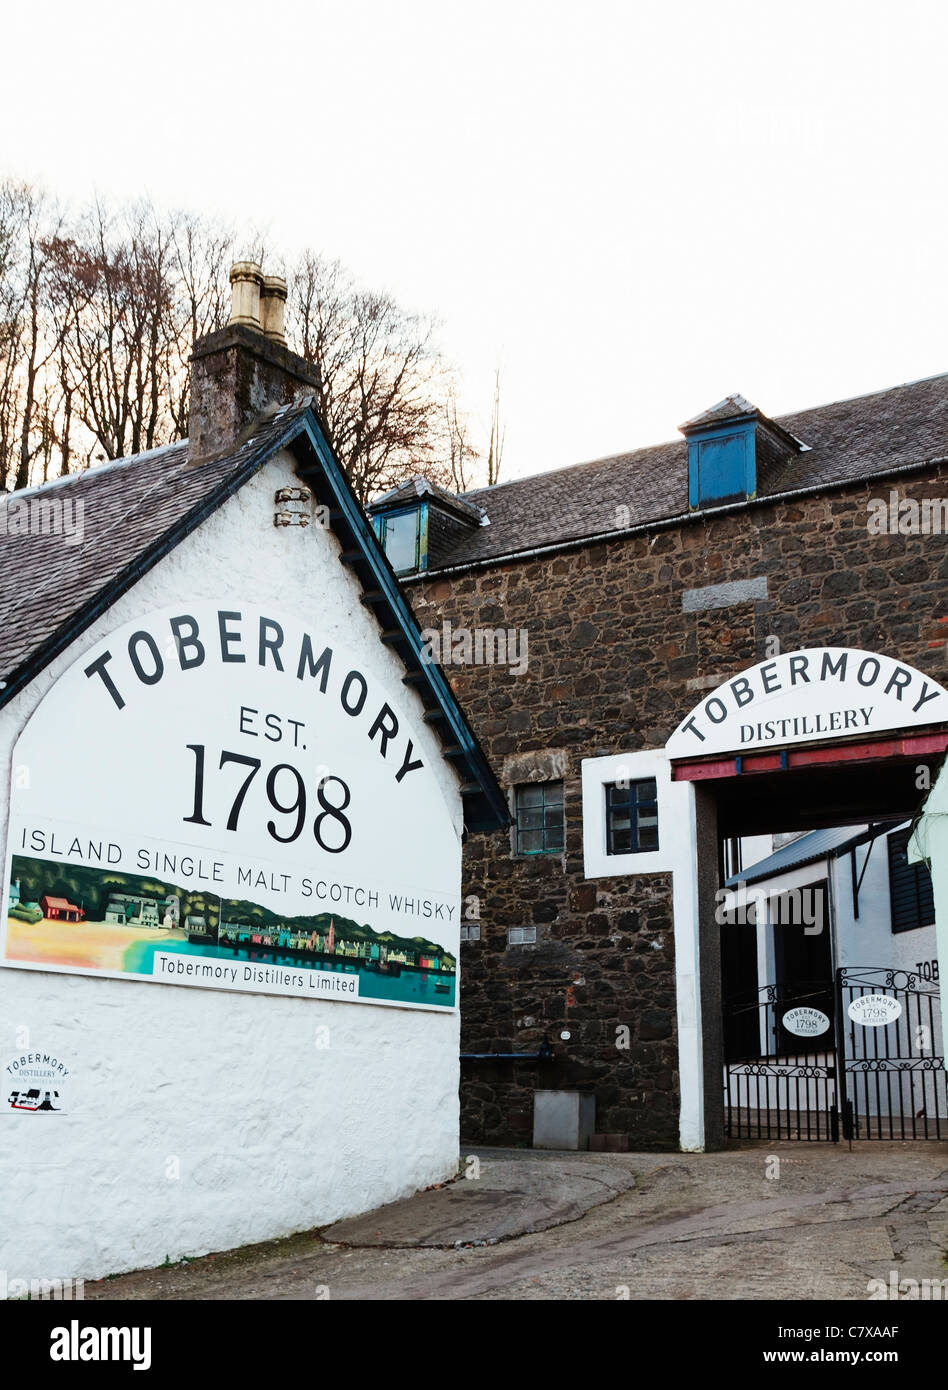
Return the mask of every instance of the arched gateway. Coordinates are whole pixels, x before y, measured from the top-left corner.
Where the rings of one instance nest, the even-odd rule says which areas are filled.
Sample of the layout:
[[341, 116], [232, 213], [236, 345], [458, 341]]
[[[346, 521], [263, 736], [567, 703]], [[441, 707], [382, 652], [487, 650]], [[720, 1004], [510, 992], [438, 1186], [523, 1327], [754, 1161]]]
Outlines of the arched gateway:
[[[913, 877], [924, 873], [895, 858], [948, 746], [948, 691], [911, 665], [885, 654], [833, 646], [777, 655], [720, 684], [687, 713], [666, 746], [672, 783], [691, 783], [694, 799], [698, 1003], [706, 1144], [735, 1136], [802, 1139], [944, 1137], [948, 1124], [933, 909], [923, 904], [910, 921], [921, 929], [899, 937], [901, 917], [924, 892]], [[759, 837], [773, 833], [773, 852], [762, 855]], [[888, 857], [889, 901], [878, 885]]]
[[[729, 1137], [807, 1138], [948, 1137], [948, 1111], [938, 990], [939, 961], [924, 869], [909, 864], [904, 843], [948, 748], [948, 691], [934, 678], [888, 654], [841, 647], [815, 647], [770, 657], [712, 688], [682, 719], [664, 748], [588, 760], [583, 765], [584, 851], [586, 877], [672, 873], [682, 1148], [717, 1147]], [[618, 856], [609, 840], [609, 790], [618, 784], [652, 800], [642, 806], [658, 823], [648, 851]]]

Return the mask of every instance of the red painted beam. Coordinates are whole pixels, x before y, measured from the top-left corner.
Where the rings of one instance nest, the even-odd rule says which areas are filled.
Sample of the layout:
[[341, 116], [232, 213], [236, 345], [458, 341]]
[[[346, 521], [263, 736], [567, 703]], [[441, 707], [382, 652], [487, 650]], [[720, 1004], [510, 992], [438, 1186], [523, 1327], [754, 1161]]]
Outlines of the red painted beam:
[[[781, 755], [786, 754], [787, 770], [849, 763], [886, 761], [906, 757], [925, 757], [944, 753], [948, 747], [948, 730], [943, 732], [899, 736], [875, 741], [824, 746], [796, 745], [777, 751], [755, 751], [744, 754], [731, 754], [700, 760], [672, 762], [672, 781], [717, 780], [739, 776], [781, 771]], [[738, 758], [742, 759], [742, 768], [738, 773]]]

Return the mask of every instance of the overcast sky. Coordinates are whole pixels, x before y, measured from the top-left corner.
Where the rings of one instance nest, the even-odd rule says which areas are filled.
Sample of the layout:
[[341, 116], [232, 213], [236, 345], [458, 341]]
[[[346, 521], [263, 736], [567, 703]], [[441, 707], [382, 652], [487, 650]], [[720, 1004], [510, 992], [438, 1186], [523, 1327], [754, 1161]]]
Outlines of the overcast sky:
[[365, 0], [246, 3], [57, 0], [4, 11], [4, 77], [0, 89], [0, 167], [81, 201], [93, 192], [138, 195], [268, 227], [274, 242], [293, 250], [307, 244], [343, 259], [363, 281], [442, 319], [441, 345], [463, 374], [467, 400], [486, 434], [495, 363], [502, 365], [507, 477], [572, 463], [672, 437], [679, 422], [736, 390], [773, 415], [948, 370], [947, 4], [871, 0], [772, 3], [512, 0]]

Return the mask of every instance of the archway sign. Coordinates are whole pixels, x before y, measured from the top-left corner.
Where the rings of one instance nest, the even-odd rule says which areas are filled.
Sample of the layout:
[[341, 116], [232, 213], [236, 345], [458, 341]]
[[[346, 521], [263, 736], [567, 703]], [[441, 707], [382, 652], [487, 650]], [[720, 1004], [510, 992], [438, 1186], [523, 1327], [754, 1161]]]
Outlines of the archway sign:
[[695, 706], [670, 737], [665, 750], [672, 760], [764, 749], [835, 738], [870, 737], [880, 732], [948, 722], [948, 691], [915, 668], [890, 656], [849, 648], [817, 647], [775, 656], [726, 681]]

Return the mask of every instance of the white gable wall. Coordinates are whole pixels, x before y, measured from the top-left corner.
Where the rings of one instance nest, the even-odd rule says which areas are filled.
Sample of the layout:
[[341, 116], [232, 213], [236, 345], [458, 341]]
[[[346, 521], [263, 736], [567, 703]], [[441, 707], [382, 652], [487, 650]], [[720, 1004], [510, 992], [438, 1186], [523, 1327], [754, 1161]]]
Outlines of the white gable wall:
[[[454, 1174], [457, 1166], [459, 1015], [0, 968], [0, 1066], [26, 1046], [54, 1052], [72, 1069], [67, 1115], [0, 1112], [0, 1259], [8, 1278], [89, 1278], [288, 1234], [373, 1208]], [[337, 560], [339, 545], [329, 530], [273, 527], [275, 489], [300, 484], [288, 453], [276, 458], [157, 566], [0, 712], [0, 843], [4, 848], [14, 745], [27, 719], [57, 677], [100, 638], [151, 609], [203, 599], [265, 604], [296, 614], [316, 635], [364, 650], [362, 665], [419, 712], [413, 735], [444, 796], [457, 837], [457, 882], [460, 895], [462, 810], [457, 778], [441, 757], [438, 737], [422, 722], [419, 696], [400, 683], [405, 668], [381, 641], [354, 575]]]

